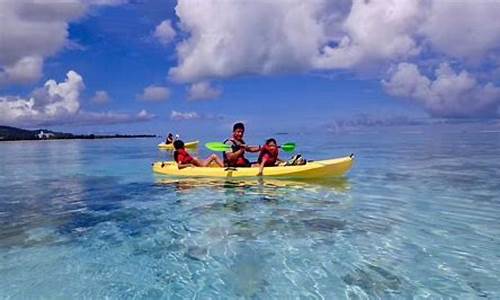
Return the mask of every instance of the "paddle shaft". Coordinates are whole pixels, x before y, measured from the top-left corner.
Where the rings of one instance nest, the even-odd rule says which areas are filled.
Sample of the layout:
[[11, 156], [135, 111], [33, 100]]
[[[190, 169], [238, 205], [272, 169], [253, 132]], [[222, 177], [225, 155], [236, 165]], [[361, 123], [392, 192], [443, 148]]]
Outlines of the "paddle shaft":
[[[232, 146], [230, 145], [218, 142], [209, 142], [211, 143], [206, 143], [205, 146], [210, 150], [218, 152], [222, 152], [227, 151], [232, 149]], [[290, 152], [294, 151], [296, 146], [295, 143], [285, 143], [278, 147], [282, 149], [282, 150], [286, 152]], [[240, 145], [241, 148], [243, 148], [247, 149], [249, 146], [244, 145]]]

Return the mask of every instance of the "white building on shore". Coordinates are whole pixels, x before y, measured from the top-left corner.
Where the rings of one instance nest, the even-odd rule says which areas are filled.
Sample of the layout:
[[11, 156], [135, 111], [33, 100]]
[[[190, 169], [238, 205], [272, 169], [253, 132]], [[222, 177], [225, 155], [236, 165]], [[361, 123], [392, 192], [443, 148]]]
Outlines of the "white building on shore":
[[42, 129], [37, 135], [39, 139], [48, 139], [55, 136], [54, 135], [53, 133], [45, 133]]

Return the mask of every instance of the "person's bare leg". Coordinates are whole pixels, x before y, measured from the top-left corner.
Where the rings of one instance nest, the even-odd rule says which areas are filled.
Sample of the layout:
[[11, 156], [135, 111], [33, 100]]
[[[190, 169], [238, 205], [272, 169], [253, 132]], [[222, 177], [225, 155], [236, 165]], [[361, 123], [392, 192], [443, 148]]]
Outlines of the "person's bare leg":
[[223, 167], [223, 163], [217, 155], [213, 154], [212, 153], [209, 157], [202, 162], [202, 166], [205, 167], [209, 166], [212, 162], [215, 162], [219, 167]]
[[223, 167], [224, 165], [223, 161], [215, 154], [213, 154], [210, 156], [212, 160], [213, 161], [220, 167]]
[[191, 163], [192, 163], [192, 165], [199, 167], [205, 166], [203, 164], [204, 162], [199, 160], [197, 157], [194, 157]]

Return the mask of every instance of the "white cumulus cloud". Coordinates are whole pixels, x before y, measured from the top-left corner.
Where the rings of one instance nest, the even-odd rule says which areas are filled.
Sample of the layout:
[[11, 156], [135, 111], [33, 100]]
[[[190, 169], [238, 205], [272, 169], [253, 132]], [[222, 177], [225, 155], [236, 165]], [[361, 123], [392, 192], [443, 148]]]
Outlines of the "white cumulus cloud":
[[69, 71], [64, 82], [58, 83], [53, 80], [47, 81], [43, 87], [34, 91], [29, 99], [25, 99], [18, 97], [0, 97], [0, 120], [4, 123], [14, 123], [17, 121], [41, 121], [63, 117], [67, 115], [74, 115], [79, 109], [80, 105], [79, 100], [79, 96], [84, 87], [83, 80], [79, 74], [73, 71]]
[[176, 32], [173, 28], [170, 20], [164, 20], [155, 28], [154, 37], [158, 39], [158, 40], [161, 44], [166, 45], [170, 44], [176, 36]]
[[432, 1], [429, 8], [427, 17], [421, 27], [421, 31], [435, 49], [448, 55], [469, 60], [475, 61], [483, 59], [491, 51], [500, 49], [500, 1], [485, 1], [463, 0], [461, 1]]
[[73, 44], [68, 39], [68, 31], [69, 23], [83, 17], [91, 5], [117, 5], [126, 2], [122, 0], [75, 0], [53, 1], [13, 0], [0, 0], [0, 86], [12, 84], [26, 84], [38, 80], [42, 74], [44, 60], [48, 57], [53, 56], [66, 46]]
[[176, 9], [180, 22], [180, 28], [190, 35], [177, 45], [178, 65], [170, 70], [170, 74], [175, 80], [192, 82], [215, 77], [226, 77], [243, 74], [265, 74], [295, 71], [349, 69], [376, 63], [405, 61], [409, 58], [417, 56], [424, 50], [466, 58], [483, 59], [488, 51], [500, 49], [500, 2], [467, 0], [457, 1], [381, 0], [345, 0], [332, 2], [325, 0], [303, 1], [298, 0], [278, 1], [256, 0], [251, 1], [179, 0]]
[[124, 4], [128, 3], [128, 0], [84, 0], [85, 3], [89, 5], [96, 5], [111, 6], [115, 6]]
[[208, 100], [217, 98], [222, 94], [222, 90], [219, 88], [211, 86], [210, 82], [204, 81], [203, 82], [199, 82], [191, 85], [188, 90], [188, 99], [191, 100]]
[[499, 116], [500, 98], [500, 88], [489, 82], [485, 84], [479, 83], [477, 79], [466, 71], [456, 72], [446, 63], [441, 64], [435, 71], [434, 79], [429, 78], [422, 74], [415, 64], [404, 63], [400, 63], [388, 81], [383, 81], [383, 84], [388, 93], [394, 96], [401, 97], [416, 101], [420, 103], [428, 110], [431, 115], [439, 117], [467, 117], [471, 116], [480, 117], [487, 116], [485, 117]]
[[28, 98], [24, 98], [17, 96], [0, 96], [0, 123], [8, 125], [19, 125], [30, 126], [43, 125], [66, 124], [109, 124], [113, 123], [147, 121], [155, 116], [143, 110], [136, 115], [131, 115], [123, 113], [109, 112], [104, 113], [83, 111], [80, 108], [80, 96], [85, 87], [82, 77], [76, 71], [69, 71], [66, 75], [66, 79], [62, 82], [57, 82], [51, 79], [46, 82], [43, 87], [35, 89]]
[[320, 69], [350, 68], [365, 64], [369, 64], [413, 56], [419, 53], [419, 47], [414, 39], [414, 35], [424, 15], [425, 8], [422, 2], [413, 0], [358, 1], [353, 1], [350, 12], [341, 26], [343, 34], [339, 39], [333, 39], [335, 46], [326, 45], [321, 49], [322, 53], [314, 61], [314, 67]]
[[[229, 1], [211, 0], [179, 0], [176, 9], [180, 28], [186, 37], [176, 45], [178, 64], [168, 71], [173, 80], [193, 83], [248, 74], [266, 75], [275, 73], [320, 71], [329, 73], [343, 68], [355, 72], [368, 68], [376, 71], [371, 74], [384, 74], [391, 66], [410, 61], [417, 65], [430, 64], [437, 57], [444, 61], [452, 61], [461, 68], [470, 70], [456, 74], [456, 80], [452, 80], [456, 89], [460, 86], [458, 82], [461, 78], [473, 79], [478, 91], [484, 91], [489, 100], [495, 88], [487, 82], [495, 82], [494, 72], [490, 72], [490, 77], [476, 73], [477, 66], [487, 64], [493, 69], [500, 67], [500, 2], [471, 0], [451, 1], [389, 0], [341, 0], [337, 1], [319, 0], [306, 1], [296, 0], [278, 1], [256, 0]], [[442, 88], [440, 94], [447, 104], [438, 109], [434, 105], [433, 113], [438, 115], [461, 116], [483, 114], [482, 110], [488, 104], [479, 104], [470, 114], [456, 110], [464, 100], [455, 94], [456, 90]], [[432, 97], [419, 103], [434, 103]], [[443, 70], [438, 64], [431, 67]], [[480, 94], [472, 92], [468, 96]]]
[[170, 91], [167, 87], [151, 85], [145, 88], [144, 87], [143, 93], [139, 95], [137, 95], [137, 99], [138, 98], [145, 101], [150, 101], [157, 102], [164, 101], [168, 99], [170, 95]]
[[110, 97], [107, 91], [101, 90], [97, 91], [96, 91], [94, 96], [90, 99], [95, 103], [100, 104], [105, 104], [109, 102], [110, 101]]
[[195, 82], [211, 77], [227, 77], [240, 74], [266, 74], [297, 70], [304, 70], [309, 68], [311, 59], [316, 55], [323, 38], [323, 28], [317, 20], [326, 1], [305, 1], [299, 0], [277, 1], [256, 0], [232, 1], [205, 0], [201, 1], [191, 0], [179, 0], [176, 11], [181, 23], [181, 28], [191, 34], [188, 38], [177, 45], [177, 50], [179, 65], [170, 70], [170, 75], [176, 80], [186, 82]]
[[201, 120], [208, 121], [206, 120], [215, 121], [221, 121], [227, 118], [223, 115], [219, 114], [212, 114], [198, 113], [193, 111], [189, 112], [181, 112], [173, 110], [172, 110], [170, 115], [170, 119], [173, 120], [179, 121], [184, 120]]
[[9, 84], [13, 83], [18, 84], [24, 84], [32, 82], [36, 80], [41, 77], [43, 65], [43, 59], [38, 56], [25, 56], [16, 61], [10, 65], [6, 65], [0, 72], [0, 86]]
[[420, 46], [415, 38], [427, 10], [424, 2], [415, 0], [382, 0], [366, 1], [362, 0], [329, 2], [325, 0], [303, 1], [298, 0], [278, 1], [254, 0], [256, 1], [179, 0], [176, 10], [182, 29], [190, 34], [188, 38], [177, 45], [179, 64], [170, 70], [170, 74], [175, 80], [192, 82], [215, 77], [227, 77], [242, 74], [268, 74], [295, 71], [326, 70], [349, 68], [413, 56], [419, 54]]
[[173, 120], [179, 121], [180, 120], [187, 120], [200, 119], [200, 115], [196, 112], [180, 112], [173, 110], [170, 115], [170, 119]]

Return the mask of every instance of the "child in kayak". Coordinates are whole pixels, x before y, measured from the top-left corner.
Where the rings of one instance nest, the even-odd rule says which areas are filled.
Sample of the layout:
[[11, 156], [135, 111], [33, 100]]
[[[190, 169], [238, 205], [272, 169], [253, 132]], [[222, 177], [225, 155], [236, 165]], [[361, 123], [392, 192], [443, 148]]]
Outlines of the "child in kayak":
[[165, 144], [172, 144], [174, 141], [179, 139], [179, 135], [177, 133], [175, 136], [171, 133], [169, 133], [166, 139]]
[[223, 167], [223, 162], [215, 154], [211, 154], [207, 159], [201, 160], [196, 157], [192, 157], [187, 151], [184, 146], [184, 142], [181, 140], [174, 140], [173, 145], [175, 150], [174, 153], [174, 159], [177, 163], [179, 169], [195, 166], [198, 167], [205, 167], [209, 166], [214, 161], [219, 167]]
[[172, 144], [174, 141], [174, 137], [172, 133], [169, 133], [166, 139], [165, 144]]
[[276, 166], [279, 162], [283, 161], [278, 157], [279, 151], [276, 140], [273, 138], [268, 139], [263, 147], [261, 147], [260, 153], [257, 161], [257, 165], [255, 165], [259, 167], [259, 172], [256, 176], [262, 176], [264, 167], [269, 167]]

